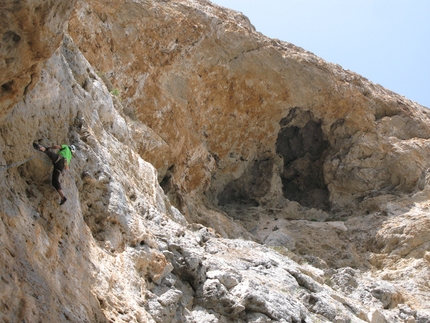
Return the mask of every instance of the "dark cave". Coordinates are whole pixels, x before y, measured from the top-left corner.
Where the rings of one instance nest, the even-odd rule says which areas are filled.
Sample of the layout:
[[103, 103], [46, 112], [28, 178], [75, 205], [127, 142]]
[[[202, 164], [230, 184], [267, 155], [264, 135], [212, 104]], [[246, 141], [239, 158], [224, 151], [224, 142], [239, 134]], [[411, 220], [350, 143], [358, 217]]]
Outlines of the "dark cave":
[[236, 208], [243, 208], [260, 206], [259, 205], [258, 199], [265, 196], [270, 189], [270, 180], [273, 170], [273, 165], [274, 163], [273, 158], [260, 158], [262, 159], [257, 159], [252, 163], [250, 168], [238, 179], [234, 180], [227, 184], [222, 192], [217, 196], [219, 206], [226, 206]]
[[303, 206], [325, 210], [329, 210], [329, 192], [324, 180], [323, 167], [324, 160], [328, 152], [329, 144], [324, 138], [320, 121], [315, 120], [309, 111], [304, 111], [297, 108], [291, 110], [289, 115], [280, 122], [281, 127], [276, 144], [276, 152], [283, 157], [284, 166], [281, 175], [283, 186], [283, 193], [284, 197], [290, 200], [298, 202]]
[[[280, 121], [281, 128], [276, 143], [276, 153], [283, 158], [283, 168], [280, 174], [283, 186], [282, 191], [286, 199], [300, 203], [302, 206], [325, 210], [329, 210], [329, 191], [324, 180], [323, 166], [330, 147], [329, 142], [325, 140], [320, 121], [315, 118], [311, 112], [294, 107], [287, 116]], [[236, 209], [242, 209], [259, 206], [259, 202], [270, 190], [271, 180], [274, 169], [274, 160], [272, 156], [261, 156], [253, 161], [247, 171], [239, 178], [229, 182], [217, 196], [219, 206]]]

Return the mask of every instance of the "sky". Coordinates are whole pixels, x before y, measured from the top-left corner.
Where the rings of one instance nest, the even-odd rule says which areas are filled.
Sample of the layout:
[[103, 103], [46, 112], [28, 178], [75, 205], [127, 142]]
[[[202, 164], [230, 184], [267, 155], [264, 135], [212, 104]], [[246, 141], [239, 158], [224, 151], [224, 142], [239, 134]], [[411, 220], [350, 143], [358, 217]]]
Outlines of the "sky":
[[241, 12], [248, 17], [258, 31], [269, 37], [292, 43], [318, 56], [327, 61], [341, 65], [345, 69], [358, 73], [373, 82], [381, 85], [420, 104], [430, 108], [430, 0], [210, 0], [214, 3]]

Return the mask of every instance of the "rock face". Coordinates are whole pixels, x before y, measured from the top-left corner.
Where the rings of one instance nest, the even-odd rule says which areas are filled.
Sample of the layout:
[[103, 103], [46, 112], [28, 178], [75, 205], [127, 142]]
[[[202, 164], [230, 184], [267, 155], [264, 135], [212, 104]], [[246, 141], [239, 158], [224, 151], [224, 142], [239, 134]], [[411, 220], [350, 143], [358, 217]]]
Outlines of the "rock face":
[[0, 34], [1, 38], [0, 57], [0, 68], [2, 72], [0, 76], [0, 118], [7, 114], [12, 107], [26, 94], [32, 90], [39, 79], [41, 68], [46, 59], [52, 56], [53, 52], [58, 48], [62, 38], [75, 1], [62, 1], [24, 0], [20, 1], [6, 0], [0, 3]]
[[[0, 242], [0, 319], [5, 322], [318, 322], [428, 322], [430, 257], [429, 186], [429, 110], [293, 45], [258, 34], [245, 16], [202, 0], [144, 1], [77, 0], [69, 22], [73, 2], [9, 2], [2, 12], [2, 76], [0, 154]], [[60, 208], [58, 196], [50, 183], [51, 166], [45, 154], [33, 150], [31, 142], [49, 145], [73, 142], [78, 148], [69, 171], [60, 178], [69, 201]]]
[[[209, 204], [214, 207], [240, 202], [245, 205], [282, 204], [284, 197], [309, 207], [337, 210], [356, 206], [365, 198], [377, 195], [413, 191], [428, 169], [428, 152], [421, 148], [430, 136], [428, 111], [414, 103], [335, 65], [325, 62], [312, 54], [290, 44], [267, 38], [256, 32], [247, 19], [238, 13], [213, 6], [204, 1], [146, 2], [128, 2], [115, 4], [104, 0], [79, 2], [70, 24], [70, 33], [80, 49], [95, 68], [105, 75], [120, 93], [128, 110], [159, 134], [170, 148], [162, 163], [154, 151], [142, 151], [142, 156], [156, 166], [169, 184], [171, 195], [177, 195], [177, 206], [188, 216], [193, 217], [187, 206], [190, 197], [206, 195]], [[415, 156], [417, 163], [409, 163], [411, 154]]]

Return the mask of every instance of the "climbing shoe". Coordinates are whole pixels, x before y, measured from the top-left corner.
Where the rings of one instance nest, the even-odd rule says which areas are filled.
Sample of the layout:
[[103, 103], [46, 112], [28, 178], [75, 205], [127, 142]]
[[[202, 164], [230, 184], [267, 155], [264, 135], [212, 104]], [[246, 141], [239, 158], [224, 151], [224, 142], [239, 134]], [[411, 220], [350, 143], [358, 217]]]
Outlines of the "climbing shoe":
[[40, 145], [35, 142], [33, 144], [33, 148], [37, 150], [42, 151], [41, 148], [45, 148], [46, 151], [46, 147], [44, 147]]
[[65, 198], [64, 196], [61, 200], [60, 205], [63, 205], [67, 200], [66, 196]]

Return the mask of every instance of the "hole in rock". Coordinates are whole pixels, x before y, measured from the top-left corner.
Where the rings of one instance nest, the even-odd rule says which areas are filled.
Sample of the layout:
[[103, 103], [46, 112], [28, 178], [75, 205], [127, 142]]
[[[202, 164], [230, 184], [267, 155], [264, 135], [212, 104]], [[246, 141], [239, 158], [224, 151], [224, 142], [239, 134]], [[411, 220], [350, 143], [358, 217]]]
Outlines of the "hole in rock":
[[273, 158], [264, 158], [260, 159], [256, 159], [241, 177], [228, 183], [224, 188], [222, 192], [218, 194], [218, 205], [233, 208], [246, 208], [259, 206], [259, 199], [265, 196], [270, 191], [270, 182], [272, 175], [274, 162]]
[[1, 85], [1, 92], [3, 93], [7, 93], [12, 91], [13, 87], [14, 81], [10, 81], [10, 82], [5, 83]]
[[21, 36], [12, 31], [7, 31], [7, 32], [3, 34], [2, 41], [7, 44], [15, 46], [19, 44], [21, 40]]
[[329, 207], [329, 192], [326, 184], [324, 180], [323, 166], [324, 160], [327, 155], [329, 147], [329, 143], [325, 140], [320, 121], [315, 120], [311, 112], [302, 110], [298, 108], [295, 108], [290, 111], [289, 115], [280, 121], [281, 129], [278, 135], [276, 146], [277, 153], [283, 158], [283, 170], [281, 176], [283, 187], [283, 193], [284, 197], [290, 200], [298, 202], [303, 206], [327, 210]]
[[173, 177], [175, 171], [175, 167], [173, 164], [172, 167], [171, 165], [162, 179], [159, 183], [165, 194], [168, 198], [171, 204], [181, 212], [183, 211], [183, 207], [182, 198], [178, 192], [175, 185], [172, 177]]
[[166, 194], [170, 191], [172, 187], [171, 186], [171, 177], [172, 175], [171, 170], [172, 166], [163, 178], [160, 183], [160, 185], [165, 193]]
[[250, 207], [254, 206], [255, 207], [259, 205], [258, 202], [247, 194], [247, 190], [241, 187], [234, 182], [230, 182], [218, 196], [218, 201], [220, 206], [241, 207]]

